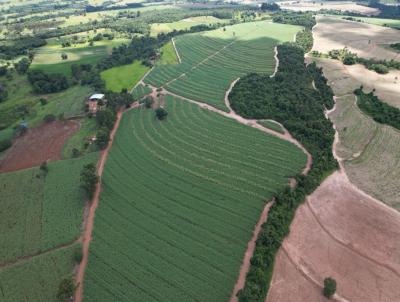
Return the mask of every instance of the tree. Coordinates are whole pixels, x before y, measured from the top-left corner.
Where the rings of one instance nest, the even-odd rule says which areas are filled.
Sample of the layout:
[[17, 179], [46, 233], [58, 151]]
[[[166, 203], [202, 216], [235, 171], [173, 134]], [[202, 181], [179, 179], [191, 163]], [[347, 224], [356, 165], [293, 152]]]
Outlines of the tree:
[[107, 128], [103, 127], [98, 130], [96, 137], [96, 143], [99, 148], [102, 149], [106, 148], [108, 144], [109, 140], [110, 131]]
[[153, 98], [150, 96], [148, 97], [146, 97], [144, 101], [145, 107], [149, 109], [151, 108], [154, 102]]
[[47, 174], [49, 170], [48, 167], [48, 165], [46, 161], [44, 161], [40, 166], [40, 170], [44, 172], [44, 174]]
[[63, 279], [60, 284], [59, 287], [57, 294], [57, 297], [58, 301], [66, 301], [71, 299], [73, 295], [76, 288], [76, 287], [71, 277], [66, 279]]
[[163, 120], [167, 117], [168, 113], [164, 108], [160, 107], [155, 110], [156, 116], [158, 119], [159, 120]]
[[336, 281], [332, 278], [330, 277], [328, 277], [324, 279], [324, 284], [323, 295], [326, 297], [330, 299], [335, 293], [336, 291]]
[[98, 177], [96, 173], [96, 167], [94, 163], [89, 163], [84, 166], [82, 170], [80, 175], [80, 179], [81, 185], [87, 194], [89, 198], [92, 198], [96, 188], [96, 185], [98, 181]]
[[3, 76], [7, 75], [8, 71], [8, 70], [7, 66], [0, 66], [0, 77]]
[[66, 53], [62, 53], [61, 56], [62, 60], [67, 60], [68, 59], [68, 55]]
[[3, 84], [0, 83], [0, 102], [2, 102], [6, 100], [8, 96], [8, 92], [6, 88]]
[[16, 70], [19, 74], [25, 74], [28, 70], [31, 63], [30, 59], [24, 58], [22, 59], [16, 63], [14, 63], [14, 66]]

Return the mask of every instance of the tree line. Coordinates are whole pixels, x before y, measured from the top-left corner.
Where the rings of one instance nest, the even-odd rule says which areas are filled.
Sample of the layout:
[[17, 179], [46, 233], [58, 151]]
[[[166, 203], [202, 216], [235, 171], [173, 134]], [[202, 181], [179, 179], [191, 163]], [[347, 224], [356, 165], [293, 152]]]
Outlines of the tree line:
[[[287, 43], [278, 46], [279, 67], [275, 77], [271, 78], [267, 75], [250, 74], [239, 80], [233, 89], [230, 98], [232, 108], [239, 114], [247, 118], [258, 119], [273, 119], [283, 124], [286, 129], [311, 153], [313, 160], [311, 169], [306, 176], [300, 174], [296, 176], [297, 186], [293, 189], [288, 186], [274, 196], [275, 202], [269, 211], [267, 222], [263, 226], [256, 243], [255, 251], [251, 260], [251, 266], [246, 278], [245, 286], [238, 294], [239, 302], [249, 302], [264, 301], [271, 280], [274, 260], [283, 240], [288, 234], [297, 207], [304, 201], [305, 197], [315, 190], [327, 174], [337, 169], [338, 165], [332, 154], [332, 147], [334, 136], [334, 131], [331, 121], [324, 116], [325, 109], [334, 107], [333, 93], [322, 73], [322, 70], [313, 63], [306, 66], [304, 62], [304, 50], [298, 45], [291, 43]], [[316, 89], [311, 85], [314, 80]]]

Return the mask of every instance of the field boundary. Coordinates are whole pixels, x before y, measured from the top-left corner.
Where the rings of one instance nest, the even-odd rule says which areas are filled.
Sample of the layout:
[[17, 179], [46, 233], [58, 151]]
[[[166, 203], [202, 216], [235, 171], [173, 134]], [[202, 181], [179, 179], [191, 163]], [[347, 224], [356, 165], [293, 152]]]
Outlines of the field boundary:
[[172, 38], [171, 41], [175, 51], [176, 55], [178, 59], [178, 63], [179, 63], [183, 62], [181, 60], [181, 58], [175, 44], [174, 38]]

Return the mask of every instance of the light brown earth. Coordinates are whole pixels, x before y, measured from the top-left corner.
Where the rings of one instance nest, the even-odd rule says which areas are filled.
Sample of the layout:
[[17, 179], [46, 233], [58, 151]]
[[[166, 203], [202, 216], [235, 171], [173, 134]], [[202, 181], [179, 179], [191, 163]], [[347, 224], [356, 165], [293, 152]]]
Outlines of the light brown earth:
[[292, 225], [290, 234], [285, 240], [277, 257], [270, 289], [266, 302], [305, 301], [309, 302], [326, 301], [322, 295], [323, 278], [330, 276], [336, 279], [338, 284], [337, 289], [336, 301], [360, 301], [367, 302], [400, 301], [400, 289], [397, 285], [400, 281], [400, 218], [399, 213], [366, 196], [353, 187], [348, 181], [343, 172], [335, 172], [319, 187], [297, 211]]
[[326, 10], [332, 10], [352, 12], [368, 15], [376, 15], [380, 13], [378, 9], [356, 4], [358, 3], [347, 1], [332, 1], [326, 2], [326, 1], [322, 3], [313, 1], [308, 2], [302, 1], [304, 2], [294, 1], [281, 1], [283, 2], [278, 2], [279, 6], [283, 9], [291, 10], [296, 11], [319, 11], [323, 9]]
[[360, 57], [380, 59], [399, 59], [399, 53], [391, 50], [386, 46], [399, 41], [399, 31], [395, 29], [366, 23], [356, 22], [325, 16], [317, 16], [317, 25], [313, 27], [314, 44], [312, 50], [324, 53], [334, 49], [341, 49], [346, 47], [352, 52], [357, 53]]
[[27, 132], [16, 139], [11, 147], [7, 151], [0, 163], [0, 172], [9, 172], [28, 168], [39, 165], [45, 161], [51, 161], [60, 160], [62, 148], [66, 140], [76, 132], [79, 128], [79, 123], [75, 121], [53, 121], [55, 122], [46, 123], [36, 128], [28, 129]]

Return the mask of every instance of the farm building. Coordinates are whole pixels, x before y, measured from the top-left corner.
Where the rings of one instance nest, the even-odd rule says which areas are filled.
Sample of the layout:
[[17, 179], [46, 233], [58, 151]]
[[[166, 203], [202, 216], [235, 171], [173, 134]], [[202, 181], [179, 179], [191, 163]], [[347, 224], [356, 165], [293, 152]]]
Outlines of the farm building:
[[95, 115], [98, 110], [102, 108], [102, 106], [106, 103], [105, 96], [104, 94], [94, 94], [90, 96], [87, 101], [89, 112], [91, 114]]

